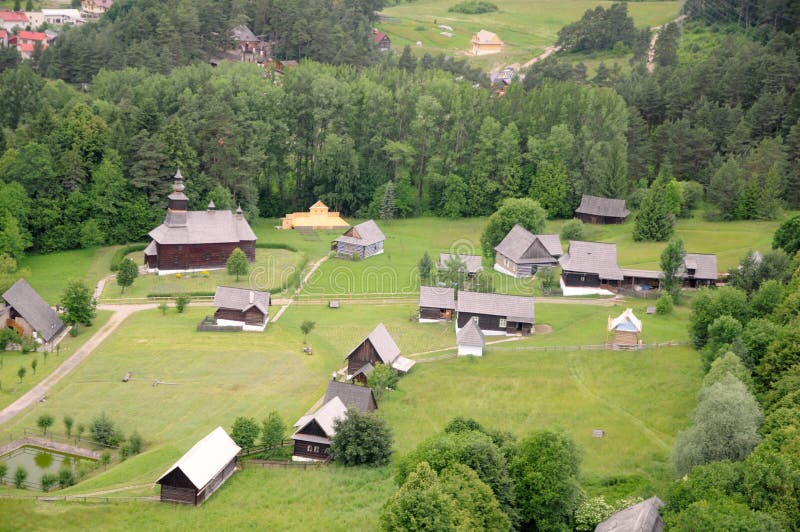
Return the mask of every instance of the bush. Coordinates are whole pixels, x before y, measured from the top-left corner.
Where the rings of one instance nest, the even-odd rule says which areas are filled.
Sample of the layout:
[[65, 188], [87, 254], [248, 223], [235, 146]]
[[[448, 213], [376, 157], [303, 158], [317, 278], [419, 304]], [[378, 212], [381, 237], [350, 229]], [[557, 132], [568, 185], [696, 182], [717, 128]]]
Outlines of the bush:
[[90, 431], [92, 435], [92, 439], [96, 442], [109, 447], [114, 447], [118, 445], [122, 438], [122, 434], [117, 430], [113, 421], [103, 412], [101, 415], [93, 419], [90, 427]]
[[14, 484], [16, 488], [21, 489], [25, 489], [25, 482], [28, 476], [27, 470], [23, 466], [18, 466], [15, 471], [14, 478]]
[[230, 434], [231, 437], [238, 446], [246, 450], [253, 448], [260, 433], [260, 429], [254, 418], [240, 417], [236, 418], [232, 426]]
[[47, 492], [54, 486], [55, 486], [58, 481], [57, 476], [52, 474], [43, 474], [40, 480], [40, 482], [43, 492]]
[[448, 12], [452, 12], [466, 14], [480, 14], [497, 11], [498, 7], [494, 4], [488, 1], [472, 0], [467, 0], [451, 6], [448, 10]]
[[143, 445], [142, 438], [137, 432], [133, 432], [130, 437], [126, 443], [122, 445], [120, 452], [120, 458], [124, 460], [141, 452]]
[[391, 456], [392, 434], [386, 423], [383, 419], [371, 414], [360, 412], [354, 408], [350, 408], [345, 418], [334, 421], [335, 434], [332, 440], [330, 451], [333, 460], [344, 465], [350, 466], [363, 465], [379, 466], [387, 464]]
[[186, 307], [191, 300], [190, 296], [186, 294], [179, 294], [175, 299], [175, 306], [178, 313], [183, 313]]
[[75, 484], [76, 482], [75, 476], [72, 470], [66, 468], [60, 470], [58, 474], [58, 484], [62, 489], [71, 486]]
[[667, 315], [672, 313], [673, 309], [673, 299], [670, 294], [665, 292], [659, 298], [656, 304], [656, 312], [660, 315]]
[[585, 234], [584, 225], [580, 219], [574, 219], [565, 223], [561, 232], [561, 240], [564, 241], [576, 240], [580, 241], [585, 239]]

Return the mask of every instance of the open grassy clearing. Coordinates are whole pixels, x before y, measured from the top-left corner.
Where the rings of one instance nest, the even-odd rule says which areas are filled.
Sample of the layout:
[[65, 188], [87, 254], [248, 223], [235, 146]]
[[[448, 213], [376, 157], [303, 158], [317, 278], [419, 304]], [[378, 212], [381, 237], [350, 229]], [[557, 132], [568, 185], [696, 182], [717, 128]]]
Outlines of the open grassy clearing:
[[[469, 15], [447, 12], [459, 0], [422, 0], [409, 4], [400, 4], [384, 9], [381, 14], [400, 21], [385, 21], [378, 26], [391, 37], [393, 49], [398, 53], [406, 45], [410, 45], [417, 55], [428, 53], [434, 55], [442, 53], [460, 58], [470, 58], [471, 63], [488, 68], [496, 64], [508, 64], [527, 61], [541, 53], [545, 47], [555, 43], [558, 31], [564, 26], [579, 19], [585, 11], [599, 5], [608, 6], [612, 3], [581, 0], [496, 0], [499, 11], [477, 15]], [[663, 2], [637, 2], [628, 4], [628, 10], [638, 27], [660, 25], [677, 17], [679, 2]], [[483, 28], [498, 34], [506, 44], [504, 53], [487, 56], [475, 57], [467, 54], [472, 35]], [[444, 24], [453, 27], [453, 37], [449, 38], [441, 35], [442, 30], [436, 26]], [[418, 41], [423, 42], [421, 47], [415, 46]]]
[[[73, 337], [68, 334], [59, 344], [58, 352], [49, 353], [45, 359], [44, 353], [30, 353], [24, 354], [17, 351], [0, 351], [0, 359], [3, 363], [0, 367], [0, 409], [4, 408], [32, 388], [48, 375], [79, 348], [96, 332], [107, 322], [111, 315], [111, 311], [98, 311], [96, 319], [91, 327], [80, 327], [78, 336]], [[21, 383], [16, 373], [21, 366], [26, 368], [27, 373]], [[36, 374], [32, 372], [31, 361], [35, 358], [39, 361]]]

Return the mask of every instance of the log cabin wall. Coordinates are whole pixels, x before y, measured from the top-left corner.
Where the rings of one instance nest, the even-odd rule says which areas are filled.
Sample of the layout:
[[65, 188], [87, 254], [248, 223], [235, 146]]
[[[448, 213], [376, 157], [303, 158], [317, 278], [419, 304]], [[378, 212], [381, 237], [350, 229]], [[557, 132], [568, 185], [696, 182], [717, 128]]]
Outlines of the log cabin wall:
[[374, 364], [383, 363], [369, 340], [366, 340], [354, 350], [348, 358], [348, 368], [347, 372], [351, 375], [368, 363]]

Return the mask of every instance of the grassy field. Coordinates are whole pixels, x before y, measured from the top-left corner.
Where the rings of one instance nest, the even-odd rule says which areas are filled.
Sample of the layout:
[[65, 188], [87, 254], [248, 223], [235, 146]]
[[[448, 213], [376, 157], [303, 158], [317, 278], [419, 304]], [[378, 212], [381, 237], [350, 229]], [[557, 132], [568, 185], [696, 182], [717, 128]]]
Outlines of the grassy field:
[[[380, 24], [380, 29], [388, 34], [392, 41], [392, 47], [397, 53], [407, 44], [419, 55], [427, 52], [434, 55], [442, 53], [460, 58], [468, 58], [476, 65], [488, 68], [496, 64], [508, 64], [527, 61], [541, 53], [544, 47], [554, 44], [557, 38], [557, 32], [564, 26], [579, 19], [585, 11], [598, 5], [609, 6], [611, 2], [602, 2], [582, 0], [495, 0], [498, 12], [474, 15], [447, 12], [459, 0], [422, 0], [412, 3], [402, 3], [385, 9], [380, 13], [391, 19]], [[638, 27], [659, 25], [674, 19], [678, 14], [679, 2], [666, 1], [662, 2], [628, 2], [628, 10]], [[506, 44], [505, 51], [501, 54], [479, 57], [468, 55], [472, 35], [483, 28], [496, 33]], [[442, 35], [438, 25], [447, 25], [453, 28], [453, 37], [449, 38]], [[421, 47], [415, 46], [418, 41], [422, 43]]]

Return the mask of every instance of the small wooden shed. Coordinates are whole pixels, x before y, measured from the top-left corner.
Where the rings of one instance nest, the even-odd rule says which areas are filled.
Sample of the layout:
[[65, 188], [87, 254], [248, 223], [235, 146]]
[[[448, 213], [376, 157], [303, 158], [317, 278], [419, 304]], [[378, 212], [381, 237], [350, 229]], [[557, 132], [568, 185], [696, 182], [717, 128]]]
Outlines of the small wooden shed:
[[485, 343], [485, 337], [477, 322], [473, 320], [469, 320], [464, 327], [457, 331], [458, 356], [468, 355], [473, 356], [482, 356]]
[[640, 342], [640, 337], [642, 330], [642, 322], [633, 314], [633, 310], [628, 307], [621, 315], [613, 319], [608, 317], [608, 333], [613, 334], [611, 341], [612, 345], [625, 347], [638, 346]]

